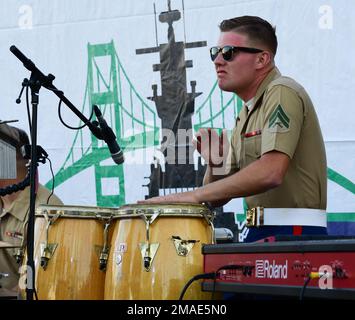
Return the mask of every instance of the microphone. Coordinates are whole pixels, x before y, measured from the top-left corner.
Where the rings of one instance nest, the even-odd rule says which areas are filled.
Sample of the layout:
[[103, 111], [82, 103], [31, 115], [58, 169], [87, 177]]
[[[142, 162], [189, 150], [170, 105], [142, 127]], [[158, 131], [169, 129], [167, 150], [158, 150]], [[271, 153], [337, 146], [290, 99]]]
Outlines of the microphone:
[[120, 163], [121, 165], [124, 161], [124, 157], [123, 153], [116, 140], [116, 137], [113, 131], [107, 124], [107, 123], [103, 117], [101, 112], [99, 108], [95, 105], [94, 106], [94, 111], [101, 129], [101, 133], [102, 139], [106, 142], [111, 154], [111, 156], [114, 162], [119, 165]]
[[14, 45], [13, 44], [10, 48], [10, 51], [23, 63], [24, 67], [30, 71], [37, 72], [42, 76], [44, 77], [43, 73], [39, 71], [33, 62], [29, 59]]

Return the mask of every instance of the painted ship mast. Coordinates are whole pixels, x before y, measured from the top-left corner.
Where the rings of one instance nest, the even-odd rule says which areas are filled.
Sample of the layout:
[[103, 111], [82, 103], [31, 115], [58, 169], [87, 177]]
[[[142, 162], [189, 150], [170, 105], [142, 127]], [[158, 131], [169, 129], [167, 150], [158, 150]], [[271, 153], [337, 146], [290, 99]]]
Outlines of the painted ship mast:
[[[139, 49], [136, 50], [136, 54], [159, 53], [160, 63], [153, 65], [153, 72], [160, 72], [161, 80], [161, 95], [158, 95], [158, 84], [152, 84], [153, 96], [147, 98], [155, 102], [158, 115], [161, 120], [162, 136], [161, 147], [165, 160], [165, 169], [163, 173], [160, 163], [157, 167], [152, 163], [151, 168], [150, 182], [147, 186], [149, 189], [149, 194], [146, 198], [173, 192], [178, 192], [194, 188], [201, 185], [205, 169], [201, 164], [201, 158], [199, 157], [196, 171], [193, 156], [193, 147], [191, 143], [193, 134], [192, 125], [192, 117], [195, 107], [195, 98], [202, 93], [196, 91], [196, 81], [190, 81], [191, 92], [188, 92], [187, 85], [187, 68], [192, 68], [193, 64], [192, 60], [185, 60], [185, 49], [203, 47], [207, 45], [206, 41], [189, 42], [183, 41], [176, 41], [174, 32], [173, 23], [181, 19], [181, 14], [179, 10], [171, 10], [171, 4], [168, 0], [168, 11], [161, 12], [159, 15], [159, 22], [168, 24], [168, 41], [154, 47]], [[185, 139], [178, 138], [179, 134], [185, 135]]]

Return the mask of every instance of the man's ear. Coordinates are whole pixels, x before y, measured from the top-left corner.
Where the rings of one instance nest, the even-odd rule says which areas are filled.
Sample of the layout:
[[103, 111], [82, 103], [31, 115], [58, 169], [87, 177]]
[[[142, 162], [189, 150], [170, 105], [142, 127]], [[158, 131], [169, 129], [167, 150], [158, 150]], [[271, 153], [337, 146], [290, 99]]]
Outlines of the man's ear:
[[270, 63], [272, 59], [272, 56], [270, 52], [268, 51], [264, 51], [260, 53], [259, 53], [256, 61], [256, 65], [257, 69], [260, 69], [264, 67]]

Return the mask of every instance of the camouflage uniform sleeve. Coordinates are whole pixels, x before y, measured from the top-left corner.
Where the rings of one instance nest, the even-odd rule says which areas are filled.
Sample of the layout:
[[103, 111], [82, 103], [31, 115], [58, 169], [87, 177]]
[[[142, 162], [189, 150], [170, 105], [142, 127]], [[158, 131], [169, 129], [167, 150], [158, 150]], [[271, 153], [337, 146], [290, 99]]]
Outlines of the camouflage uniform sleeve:
[[304, 107], [301, 99], [295, 90], [283, 85], [275, 85], [266, 93], [263, 110], [264, 114], [262, 133], [261, 154], [264, 154], [271, 151], [277, 151], [285, 153], [291, 158], [293, 157], [300, 135], [303, 123], [304, 115]]

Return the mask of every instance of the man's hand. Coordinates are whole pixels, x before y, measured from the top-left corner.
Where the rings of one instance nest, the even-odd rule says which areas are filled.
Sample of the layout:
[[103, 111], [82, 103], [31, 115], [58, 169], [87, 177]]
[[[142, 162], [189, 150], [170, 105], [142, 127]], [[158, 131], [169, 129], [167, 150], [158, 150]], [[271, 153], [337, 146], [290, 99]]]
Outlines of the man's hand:
[[145, 200], [138, 201], [138, 204], [148, 204], [169, 203], [200, 203], [197, 198], [196, 194], [193, 190], [188, 192], [179, 193], [175, 194], [171, 194], [166, 196], [161, 196], [152, 198]]
[[200, 153], [205, 162], [211, 166], [222, 166], [226, 161], [229, 149], [229, 142], [227, 132], [228, 131], [224, 129], [221, 136], [218, 136], [218, 133], [214, 129], [208, 128], [200, 128], [196, 135], [196, 140], [192, 140], [192, 143], [197, 151]]

